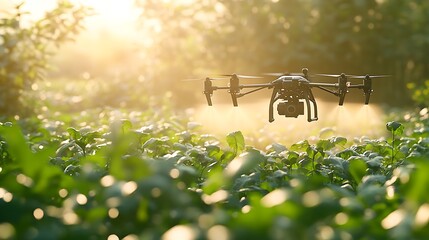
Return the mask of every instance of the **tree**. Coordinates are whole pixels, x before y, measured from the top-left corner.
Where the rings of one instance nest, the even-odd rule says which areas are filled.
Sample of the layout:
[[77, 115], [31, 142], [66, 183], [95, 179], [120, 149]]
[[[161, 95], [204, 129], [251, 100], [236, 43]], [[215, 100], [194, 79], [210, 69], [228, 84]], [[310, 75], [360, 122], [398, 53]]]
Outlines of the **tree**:
[[15, 10], [5, 17], [0, 20], [0, 112], [3, 117], [11, 117], [23, 114], [31, 108], [31, 106], [24, 106], [22, 96], [23, 92], [28, 89], [38, 80], [43, 79], [43, 72], [47, 69], [48, 65], [47, 60], [62, 43], [72, 40], [72, 36], [76, 34], [83, 29], [83, 20], [89, 13], [89, 9], [83, 6], [77, 7], [67, 1], [60, 1], [56, 8], [46, 13], [45, 17], [33, 23], [28, 26], [24, 26], [22, 16], [24, 14], [21, 8], [23, 4], [16, 6]]

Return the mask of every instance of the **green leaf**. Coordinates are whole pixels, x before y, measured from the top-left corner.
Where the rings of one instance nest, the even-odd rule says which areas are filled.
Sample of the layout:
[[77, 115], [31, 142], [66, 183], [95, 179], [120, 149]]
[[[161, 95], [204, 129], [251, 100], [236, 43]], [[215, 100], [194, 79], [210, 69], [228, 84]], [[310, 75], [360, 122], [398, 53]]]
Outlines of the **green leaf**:
[[3, 124], [5, 125], [0, 126], [0, 135], [5, 141], [8, 145], [8, 150], [17, 165], [22, 168], [23, 172], [29, 177], [33, 177], [42, 170], [45, 166], [47, 162], [44, 162], [43, 159], [37, 159], [33, 153], [31, 152], [22, 132], [17, 124], [13, 124], [9, 125]]
[[326, 151], [331, 149], [336, 145], [329, 140], [323, 140], [323, 139], [318, 141], [316, 147], [317, 145], [317, 149], [322, 149], [320, 150]]
[[226, 139], [229, 146], [235, 153], [235, 154], [239, 154], [241, 152], [245, 149], [245, 144], [244, 137], [241, 131], [236, 131], [227, 135]]
[[308, 141], [306, 140], [302, 140], [304, 141], [301, 141], [292, 145], [290, 149], [294, 151], [306, 151], [307, 149], [310, 145]]
[[225, 178], [224, 174], [223, 173], [223, 169], [219, 166], [220, 167], [216, 167], [212, 168], [208, 174], [209, 175], [204, 183], [203, 188], [202, 186], [203, 191], [207, 194], [211, 194], [217, 191], [229, 183], [229, 179]]
[[332, 137], [330, 140], [330, 142], [336, 145], [344, 146], [347, 142], [347, 138], [341, 137]]
[[277, 153], [280, 153], [287, 150], [287, 149], [284, 145], [277, 143], [273, 143], [266, 147], [268, 148], [265, 148], [269, 151], [273, 151]]
[[349, 171], [351, 175], [356, 183], [360, 183], [362, 180], [363, 176], [365, 176], [367, 167], [367, 165], [364, 160], [358, 159], [354, 159], [350, 161], [349, 166]]
[[121, 127], [122, 133], [128, 133], [132, 128], [132, 124], [130, 120], [126, 119], [122, 119], [121, 122]]
[[77, 140], [81, 138], [81, 135], [79, 131], [72, 127], [68, 127], [70, 128], [67, 128], [67, 131], [72, 139], [75, 140]]
[[400, 123], [395, 121], [391, 121], [386, 124], [386, 127], [388, 131], [392, 132], [392, 134], [398, 135], [402, 135], [404, 130], [404, 126]]
[[384, 185], [386, 181], [386, 177], [387, 176], [378, 174], [376, 175], [367, 175], [362, 178], [362, 183], [360, 187], [364, 187], [366, 186], [378, 184], [379, 185]]
[[256, 167], [260, 163], [267, 158], [261, 154], [258, 150], [252, 149], [242, 154], [237, 158], [236, 158], [229, 163], [225, 169], [225, 174], [233, 179], [234, 179], [242, 174], [247, 173]]
[[359, 152], [358, 154], [355, 150], [351, 149], [346, 149], [336, 154], [336, 156], [344, 159], [348, 159], [353, 156], [359, 156]]
[[378, 156], [371, 159], [368, 159], [366, 162], [370, 168], [376, 168], [376, 169], [381, 167], [383, 158], [382, 156]]
[[287, 151], [287, 162], [289, 165], [293, 165], [293, 164], [297, 163], [298, 159], [299, 159], [299, 155], [298, 153], [293, 151], [289, 151], [288, 153]]
[[315, 147], [309, 146], [306, 150], [306, 152], [309, 158], [314, 158], [316, 153], [318, 152], [317, 149], [313, 148]]

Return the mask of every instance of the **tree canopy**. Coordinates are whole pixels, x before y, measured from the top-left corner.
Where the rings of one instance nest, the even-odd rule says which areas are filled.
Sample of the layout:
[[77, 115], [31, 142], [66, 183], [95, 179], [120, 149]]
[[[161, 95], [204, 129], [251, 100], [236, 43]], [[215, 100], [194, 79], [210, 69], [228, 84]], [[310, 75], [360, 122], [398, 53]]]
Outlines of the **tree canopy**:
[[213, 72], [219, 71], [236, 72], [296, 71], [306, 66], [315, 72], [346, 72], [354, 74], [388, 74], [393, 75], [390, 80], [375, 83], [379, 90], [378, 98], [396, 104], [405, 103], [397, 99], [409, 98], [404, 88], [408, 82], [420, 86], [429, 76], [429, 61], [425, 56], [429, 51], [429, 2], [419, 0], [406, 1], [392, 0], [375, 0], [333, 1], [311, 0], [269, 1], [216, 0], [196, 1], [155, 1], [147, 0], [136, 2], [142, 9], [142, 25], [151, 27], [154, 38], [154, 45], [162, 48], [152, 48], [157, 74], [168, 79], [186, 75], [190, 72], [201, 75], [209, 69]]

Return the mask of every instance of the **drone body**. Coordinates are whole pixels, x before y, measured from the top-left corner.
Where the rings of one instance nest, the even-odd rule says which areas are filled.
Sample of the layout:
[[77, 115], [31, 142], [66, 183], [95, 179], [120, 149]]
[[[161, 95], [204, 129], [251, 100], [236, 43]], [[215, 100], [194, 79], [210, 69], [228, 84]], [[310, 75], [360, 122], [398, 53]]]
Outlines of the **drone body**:
[[[335, 83], [321, 83], [311, 82], [308, 73], [308, 69], [304, 68], [301, 74], [294, 75], [286, 74], [274, 74], [279, 77], [269, 83], [257, 84], [244, 84], [240, 85], [239, 77], [248, 78], [258, 78], [256, 77], [246, 76], [234, 74], [222, 76], [230, 76], [230, 81], [229, 86], [213, 86], [212, 80], [218, 80], [211, 78], [206, 78], [204, 82], [204, 93], [206, 97], [208, 105], [212, 107], [212, 102], [211, 97], [214, 91], [225, 89], [230, 93], [234, 107], [238, 107], [238, 103], [237, 99], [246, 95], [266, 88], [273, 89], [269, 105], [269, 122], [274, 122], [274, 115], [273, 111], [275, 102], [280, 101], [277, 105], [277, 113], [286, 117], [292, 117], [296, 118], [301, 115], [304, 115], [304, 104], [306, 104], [307, 116], [308, 122], [317, 121], [318, 119], [317, 103], [312, 92], [312, 88], [317, 88], [332, 94], [339, 98], [339, 105], [343, 105], [345, 96], [349, 89], [355, 88], [363, 90], [365, 97], [365, 104], [369, 103], [370, 96], [372, 92], [372, 78], [386, 76], [371, 76], [367, 75], [363, 76], [347, 75], [343, 74], [337, 75], [319, 74], [319, 76], [331, 77], [335, 77], [339, 80]], [[362, 84], [352, 84], [348, 82], [348, 78], [352, 78], [363, 79]], [[242, 89], [253, 89], [242, 94]]]

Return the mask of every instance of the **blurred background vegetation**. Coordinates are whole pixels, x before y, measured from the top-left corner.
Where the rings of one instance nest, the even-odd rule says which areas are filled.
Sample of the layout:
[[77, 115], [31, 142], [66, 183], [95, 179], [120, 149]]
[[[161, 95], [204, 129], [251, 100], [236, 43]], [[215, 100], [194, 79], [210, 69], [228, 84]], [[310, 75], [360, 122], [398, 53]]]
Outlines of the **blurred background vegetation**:
[[[351, 239], [358, 238], [427, 239], [429, 219], [428, 189], [429, 119], [429, 97], [429, 63], [426, 57], [429, 50], [429, 2], [421, 0], [353, 0], [347, 1], [295, 0], [59, 0], [30, 1], [0, 0], [0, 210], [0, 239], [107, 239], [183, 239], [183, 232], [191, 239], [243, 239], [288, 238]], [[287, 119], [268, 124], [266, 120], [266, 98], [260, 106], [232, 108], [235, 112], [201, 107], [205, 102], [200, 82], [184, 82], [183, 79], [225, 73], [260, 74], [266, 72], [297, 72], [305, 66], [313, 73], [390, 74], [389, 78], [375, 81], [374, 103], [391, 105], [383, 114], [374, 104], [362, 107], [362, 96], [340, 108], [323, 105], [323, 94], [317, 94], [321, 115], [334, 118], [333, 123], [325, 124], [303, 122], [298, 128], [296, 124], [300, 119]], [[191, 118], [192, 114], [206, 115], [209, 135]], [[221, 122], [220, 129], [231, 132], [217, 139], [214, 125], [209, 120]], [[407, 112], [392, 106], [407, 108], [422, 107], [420, 111]], [[256, 124], [261, 113], [265, 123], [261, 126]], [[385, 124], [388, 117], [396, 120]], [[315, 128], [310, 137], [304, 135]], [[344, 136], [340, 130], [354, 136]]]
[[[200, 83], [185, 83], [180, 80], [191, 77], [203, 77], [213, 74], [235, 72], [253, 74], [268, 72], [295, 72], [306, 66], [314, 73], [387, 74], [393, 77], [375, 82], [374, 101], [395, 106], [410, 106], [413, 98], [420, 105], [428, 105], [429, 91], [425, 82], [429, 77], [429, 28], [429, 2], [418, 0], [403, 1], [397, 0], [355, 0], [351, 1], [293, 0], [284, 1], [278, 0], [229, 0], [181, 1], [130, 0], [126, 1], [60, 1], [59, 5], [49, 8], [49, 4], [42, 6], [26, 1], [20, 5], [15, 1], [1, 1], [0, 48], [1, 112], [10, 115], [17, 114], [19, 98], [28, 90], [37, 90], [38, 79], [55, 80], [57, 85], [64, 86], [72, 79], [80, 81], [86, 91], [90, 92], [91, 99], [74, 98], [75, 107], [85, 101], [90, 106], [148, 107], [148, 102], [153, 102], [161, 96], [169, 95], [177, 107], [191, 107], [202, 102]], [[26, 17], [43, 10], [48, 10], [47, 14], [36, 17]], [[66, 93], [74, 90], [69, 88], [62, 88]], [[73, 44], [63, 42], [74, 38]], [[54, 69], [46, 71], [49, 63]], [[59, 51], [54, 47], [61, 45]], [[104, 13], [104, 20], [99, 18]]]

